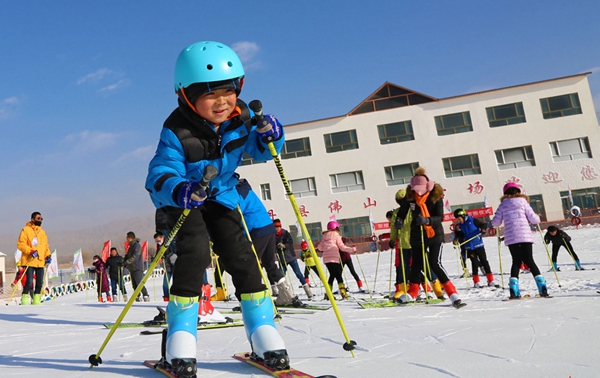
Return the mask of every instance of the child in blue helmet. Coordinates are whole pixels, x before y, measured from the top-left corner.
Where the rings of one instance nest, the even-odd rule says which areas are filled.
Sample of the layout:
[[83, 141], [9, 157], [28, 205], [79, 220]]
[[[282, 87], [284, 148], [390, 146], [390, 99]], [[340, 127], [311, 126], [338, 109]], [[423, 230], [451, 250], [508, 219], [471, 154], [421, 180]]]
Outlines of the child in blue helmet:
[[167, 307], [168, 332], [166, 338], [162, 363], [179, 377], [196, 377], [196, 357], [198, 301], [202, 293], [202, 274], [211, 262], [209, 240], [213, 242], [213, 250], [227, 267], [236, 288], [236, 296], [240, 300], [247, 335], [255, 357], [275, 369], [289, 368], [289, 359], [284, 343], [273, 323], [274, 310], [249, 242], [245, 234], [237, 207], [239, 196], [236, 187], [238, 180], [234, 175], [245, 152], [257, 161], [270, 160], [269, 143], [279, 152], [284, 142], [282, 126], [274, 116], [266, 115], [257, 128], [253, 112], [238, 97], [243, 86], [245, 73], [240, 59], [232, 49], [222, 43], [207, 41], [195, 43], [185, 48], [178, 57], [175, 69], [175, 91], [178, 97], [178, 106], [164, 122], [155, 156], [151, 160], [145, 186], [156, 208], [168, 215], [168, 219], [177, 220], [185, 208], [191, 210], [176, 235], [178, 257], [173, 268], [169, 303]]

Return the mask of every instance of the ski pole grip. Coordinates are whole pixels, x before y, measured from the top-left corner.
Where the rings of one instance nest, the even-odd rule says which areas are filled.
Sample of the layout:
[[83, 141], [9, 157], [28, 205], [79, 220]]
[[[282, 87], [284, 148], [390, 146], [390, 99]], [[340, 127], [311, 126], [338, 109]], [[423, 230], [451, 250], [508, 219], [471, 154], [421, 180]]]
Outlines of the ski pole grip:
[[[259, 129], [263, 128], [270, 124], [268, 120], [264, 118], [263, 113], [262, 104], [260, 100], [254, 100], [249, 103], [249, 108], [256, 114], [253, 118], [253, 124], [256, 124], [258, 130]], [[273, 140], [272, 136], [265, 136], [262, 140], [266, 143], [272, 142]]]
[[204, 171], [203, 176], [199, 184], [202, 189], [205, 190], [208, 186], [209, 182], [215, 177], [217, 176], [218, 172], [217, 168], [213, 165], [210, 165], [210, 164], [205, 167]]

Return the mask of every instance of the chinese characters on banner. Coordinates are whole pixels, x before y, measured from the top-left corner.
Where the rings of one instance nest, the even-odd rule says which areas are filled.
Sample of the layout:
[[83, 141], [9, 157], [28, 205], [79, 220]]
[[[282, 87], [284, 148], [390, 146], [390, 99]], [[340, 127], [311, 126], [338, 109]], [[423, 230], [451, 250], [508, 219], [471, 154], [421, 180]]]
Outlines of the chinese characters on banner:
[[[493, 215], [493, 211], [492, 207], [487, 207], [485, 208], [474, 209], [464, 210], [468, 213], [467, 214], [472, 216], [475, 218], [479, 218]], [[443, 222], [449, 221], [453, 221], [455, 219], [453, 213], [446, 213], [448, 214], [444, 214]]]

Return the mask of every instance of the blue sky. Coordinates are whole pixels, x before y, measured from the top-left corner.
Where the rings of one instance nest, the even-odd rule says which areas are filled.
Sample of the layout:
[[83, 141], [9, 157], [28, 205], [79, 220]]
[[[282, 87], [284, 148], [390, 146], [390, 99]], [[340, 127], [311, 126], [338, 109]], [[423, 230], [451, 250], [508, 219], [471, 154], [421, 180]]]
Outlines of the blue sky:
[[245, 63], [246, 83], [241, 97], [247, 101], [261, 98], [266, 112], [275, 114], [284, 125], [346, 114], [386, 81], [439, 98], [592, 71], [589, 79], [597, 111], [600, 111], [600, 3], [596, 1], [436, 1], [420, 2], [398, 1], [221, 1], [194, 1], [71, 1], [3, 2], [0, 18], [0, 137], [0, 233], [18, 233], [33, 211], [42, 211], [47, 231], [76, 230], [154, 212], [144, 187], [147, 165], [154, 152], [163, 121], [177, 105], [173, 89], [173, 70], [177, 55], [186, 45], [203, 40], [216, 40], [234, 47]]

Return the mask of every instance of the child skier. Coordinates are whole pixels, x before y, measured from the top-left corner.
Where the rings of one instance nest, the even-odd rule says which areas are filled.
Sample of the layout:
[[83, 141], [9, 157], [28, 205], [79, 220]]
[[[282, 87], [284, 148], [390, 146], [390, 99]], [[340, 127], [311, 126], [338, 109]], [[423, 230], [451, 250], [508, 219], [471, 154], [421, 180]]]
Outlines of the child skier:
[[404, 226], [404, 221], [409, 211], [412, 212], [412, 220], [410, 226], [410, 242], [413, 250], [409, 289], [407, 294], [402, 296], [405, 301], [414, 301], [418, 295], [421, 278], [421, 271], [425, 271], [426, 267], [424, 260], [425, 255], [431, 271], [435, 273], [455, 308], [460, 308], [466, 305], [461, 300], [441, 263], [441, 255], [443, 250], [444, 232], [442, 227], [443, 213], [443, 188], [438, 184], [430, 180], [427, 176], [424, 168], [420, 167], [415, 170], [415, 176], [411, 179], [410, 184], [407, 188], [405, 197], [401, 199], [395, 224], [396, 229], [401, 230]]
[[[395, 208], [388, 219], [390, 223], [390, 248], [395, 250], [395, 262], [396, 272], [395, 293], [392, 295], [394, 300], [399, 301], [402, 296], [406, 294], [410, 273], [412, 257], [412, 248], [410, 243], [410, 239], [412, 218], [412, 212], [408, 211], [404, 220], [402, 229], [398, 230], [395, 225], [399, 208]], [[433, 271], [428, 270], [428, 277], [436, 297], [440, 299], [444, 299], [443, 289], [440, 282]], [[406, 195], [406, 189], [399, 189], [395, 195], [395, 200], [398, 206]], [[432, 291], [425, 287], [423, 275], [419, 282], [420, 282], [426, 292]], [[403, 258], [402, 265], [400, 259]]]
[[[342, 267], [342, 271], [346, 267], [348, 268], [351, 274], [357, 283], [358, 289], [361, 292], [365, 292], [365, 288], [362, 281], [354, 268], [352, 259], [351, 254], [347, 252], [340, 249], [339, 251]], [[356, 249], [353, 250], [356, 251]]]
[[113, 302], [110, 293], [110, 288], [107, 273], [106, 275], [105, 265], [103, 261], [99, 255], [95, 255], [93, 258], [93, 265], [95, 269], [96, 279], [96, 284], [98, 296], [98, 302], [103, 303], [103, 294], [106, 293], [106, 302]]
[[275, 369], [281, 370], [289, 367], [289, 358], [283, 341], [274, 324], [274, 306], [262, 281], [259, 267], [243, 228], [237, 206], [239, 195], [235, 189], [239, 179], [233, 174], [241, 163], [244, 151], [256, 161], [272, 160], [269, 144], [279, 153], [284, 143], [282, 126], [274, 116], [254, 117], [254, 112], [238, 98], [244, 83], [244, 69], [238, 56], [231, 48], [218, 42], [206, 41], [192, 44], [181, 52], [175, 65], [175, 91], [178, 96], [178, 106], [165, 121], [155, 155], [150, 164], [145, 186], [155, 206], [170, 214], [168, 218], [178, 220], [184, 209], [190, 210], [185, 221], [179, 227], [176, 239], [178, 257], [174, 266], [167, 313], [168, 332], [166, 336], [161, 363], [179, 377], [196, 377], [196, 359], [198, 300], [202, 293], [202, 274], [210, 263], [209, 237], [215, 252], [223, 262], [232, 277], [241, 306], [247, 337], [252, 348], [254, 358]]
[[310, 284], [310, 270], [312, 269], [315, 273], [317, 277], [319, 277], [317, 268], [316, 263], [313, 258], [307, 242], [304, 239], [301, 243], [301, 260], [305, 263], [304, 276], [307, 284]]
[[486, 275], [488, 286], [495, 287], [499, 287], [495, 281], [486, 254], [484, 246], [484, 242], [481, 235], [486, 232], [487, 226], [486, 224], [469, 215], [462, 209], [455, 209], [454, 216], [458, 223], [455, 232], [457, 239], [464, 239], [464, 244], [467, 255], [471, 261], [472, 265], [472, 275], [474, 287], [478, 288], [482, 287], [479, 277], [479, 266], [482, 266]]
[[557, 265], [557, 257], [560, 247], [564, 246], [575, 262], [575, 266], [576, 270], [584, 270], [580, 263], [580, 261], [571, 244], [571, 237], [564, 231], [555, 226], [549, 226], [545, 235], [544, 238], [545, 243], [548, 244], [552, 241], [552, 262], [555, 270], [560, 272], [560, 268]]
[[[327, 231], [323, 232], [323, 238], [319, 245], [319, 250], [322, 251], [322, 259], [329, 272], [330, 276], [328, 280], [329, 287], [332, 289], [333, 281], [336, 280], [339, 288], [339, 292], [343, 299], [348, 298], [342, 275], [342, 266], [340, 263], [340, 258], [339, 251], [354, 252], [356, 251], [355, 247], [346, 246], [343, 242], [339, 230], [340, 226], [338, 222], [334, 221], [330, 221], [327, 225]], [[324, 300], [329, 300], [326, 294]]]
[[533, 210], [529, 204], [529, 199], [526, 195], [522, 194], [518, 185], [512, 182], [508, 182], [503, 188], [504, 195], [501, 198], [501, 202], [491, 222], [493, 227], [499, 227], [504, 221], [505, 227], [504, 238], [504, 242], [508, 247], [512, 257], [511, 276], [509, 280], [510, 298], [517, 299], [521, 297], [519, 289], [519, 272], [522, 262], [527, 265], [536, 282], [540, 296], [544, 297], [548, 297], [547, 287], [546, 282], [534, 260], [533, 255], [533, 236], [531, 230], [530, 224], [536, 224], [540, 222], [540, 218]]

